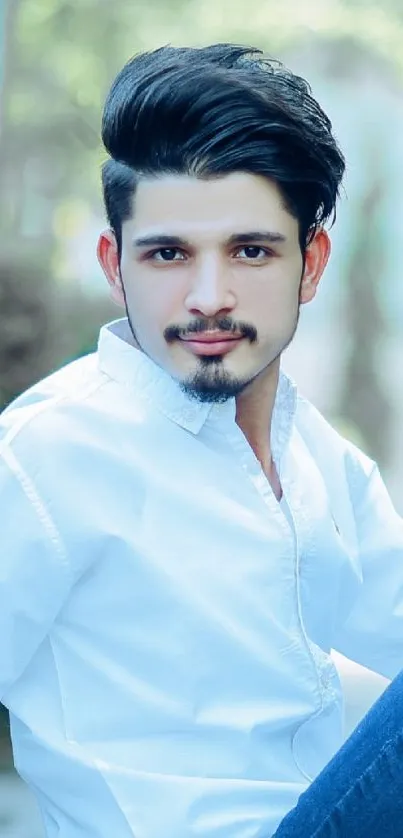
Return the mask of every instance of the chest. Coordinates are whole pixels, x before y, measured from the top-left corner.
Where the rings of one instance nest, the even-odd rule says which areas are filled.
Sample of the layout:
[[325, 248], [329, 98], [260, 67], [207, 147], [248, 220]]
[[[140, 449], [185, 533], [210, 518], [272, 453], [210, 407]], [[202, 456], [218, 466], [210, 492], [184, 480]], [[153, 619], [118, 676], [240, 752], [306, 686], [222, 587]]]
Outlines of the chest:
[[185, 639], [200, 630], [206, 634], [212, 628], [211, 643], [218, 624], [225, 625], [228, 636], [236, 627], [266, 637], [277, 627], [290, 634], [301, 620], [312, 640], [323, 648], [331, 646], [332, 618], [348, 588], [355, 588], [355, 562], [354, 530], [347, 489], [335, 469], [324, 475], [299, 438], [294, 439], [279, 470], [284, 497], [279, 505], [266, 478], [248, 447], [219, 446], [216, 439], [201, 452], [196, 444], [185, 446], [180, 457], [175, 447], [143, 452], [143, 459], [134, 468], [122, 462], [122, 476], [116, 484], [101, 481], [93, 496], [90, 510], [76, 510], [75, 526], [80, 535], [80, 549], [90, 554], [90, 569], [78, 585], [70, 605], [76, 621], [88, 619], [87, 599], [92, 601], [95, 612], [111, 618], [104, 623], [110, 636], [111, 624], [124, 633], [145, 630], [150, 639], [161, 630], [161, 614], [172, 632]]

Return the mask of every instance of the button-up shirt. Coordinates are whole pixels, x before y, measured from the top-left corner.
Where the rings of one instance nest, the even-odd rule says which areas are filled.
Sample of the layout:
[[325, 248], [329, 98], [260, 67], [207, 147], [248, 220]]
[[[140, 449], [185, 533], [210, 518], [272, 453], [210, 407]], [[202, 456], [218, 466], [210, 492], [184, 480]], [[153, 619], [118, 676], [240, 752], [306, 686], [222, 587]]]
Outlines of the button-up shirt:
[[192, 401], [173, 379], [130, 343], [125, 319], [102, 328], [97, 352], [71, 363], [21, 395], [3, 414], [0, 421], [1, 560], [0, 565], [0, 698], [9, 709], [16, 768], [36, 794], [48, 838], [267, 838], [342, 742], [342, 698], [340, 682], [330, 654], [332, 648], [390, 678], [403, 667], [403, 523], [394, 510], [375, 465], [333, 429], [282, 373], [273, 412], [271, 447], [284, 494], [279, 504], [256, 458], [235, 420], [235, 402], [212, 406]]

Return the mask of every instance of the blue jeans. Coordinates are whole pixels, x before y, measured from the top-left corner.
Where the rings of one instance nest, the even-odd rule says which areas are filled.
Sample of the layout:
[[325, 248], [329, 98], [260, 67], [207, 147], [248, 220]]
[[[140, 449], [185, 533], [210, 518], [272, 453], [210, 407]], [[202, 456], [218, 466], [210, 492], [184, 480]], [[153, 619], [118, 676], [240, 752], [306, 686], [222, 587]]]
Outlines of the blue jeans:
[[388, 687], [335, 756], [301, 796], [296, 806], [283, 820], [273, 838], [403, 838], [403, 671]]

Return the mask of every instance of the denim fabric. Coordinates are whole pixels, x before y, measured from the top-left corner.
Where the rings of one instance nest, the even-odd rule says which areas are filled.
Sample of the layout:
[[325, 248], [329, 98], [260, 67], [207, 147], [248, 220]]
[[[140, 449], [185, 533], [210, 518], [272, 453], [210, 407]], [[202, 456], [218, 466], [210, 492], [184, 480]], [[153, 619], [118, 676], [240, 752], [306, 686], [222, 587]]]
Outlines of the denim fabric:
[[297, 805], [283, 820], [272, 838], [403, 838], [403, 671], [390, 685], [370, 710], [343, 746], [300, 798]]

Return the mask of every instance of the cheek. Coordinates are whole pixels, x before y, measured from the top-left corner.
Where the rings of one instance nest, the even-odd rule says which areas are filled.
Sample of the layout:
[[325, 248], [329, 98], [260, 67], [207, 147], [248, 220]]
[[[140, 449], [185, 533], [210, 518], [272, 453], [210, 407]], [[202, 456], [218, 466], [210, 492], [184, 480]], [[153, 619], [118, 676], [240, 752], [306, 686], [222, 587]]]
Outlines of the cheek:
[[250, 317], [255, 319], [256, 324], [259, 322], [272, 329], [278, 327], [279, 332], [283, 328], [287, 328], [288, 324], [294, 321], [298, 309], [299, 301], [299, 285], [285, 280], [277, 283], [268, 281], [266, 285], [254, 289], [250, 288], [247, 305], [250, 313]]
[[179, 283], [170, 282], [169, 278], [161, 277], [137, 276], [135, 281], [132, 281], [127, 292], [127, 300], [132, 319], [140, 326], [151, 333], [163, 331], [168, 324], [184, 319], [183, 299]]

